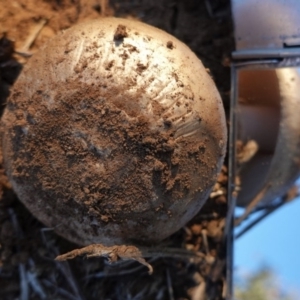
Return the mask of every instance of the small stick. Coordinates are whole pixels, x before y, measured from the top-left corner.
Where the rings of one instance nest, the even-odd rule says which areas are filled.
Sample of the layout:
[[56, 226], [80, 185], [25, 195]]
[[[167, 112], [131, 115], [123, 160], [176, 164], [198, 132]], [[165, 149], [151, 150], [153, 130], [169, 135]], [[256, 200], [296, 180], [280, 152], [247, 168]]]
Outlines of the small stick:
[[31, 31], [23, 46], [20, 50], [15, 51], [15, 53], [27, 57], [32, 55], [29, 53], [28, 53], [30, 48], [37, 38], [43, 28], [47, 22], [47, 20], [45, 19], [41, 19]]
[[260, 202], [263, 198], [268, 189], [270, 184], [269, 184], [265, 186], [264, 187], [254, 198], [248, 205], [246, 208], [245, 212], [236, 220], [234, 225], [237, 227], [238, 226], [252, 213], [254, 209]]
[[201, 233], [203, 240], [203, 242], [205, 249], [206, 254], [209, 255], [210, 255], [209, 250], [208, 242], [207, 237], [207, 230], [203, 229], [202, 228]]

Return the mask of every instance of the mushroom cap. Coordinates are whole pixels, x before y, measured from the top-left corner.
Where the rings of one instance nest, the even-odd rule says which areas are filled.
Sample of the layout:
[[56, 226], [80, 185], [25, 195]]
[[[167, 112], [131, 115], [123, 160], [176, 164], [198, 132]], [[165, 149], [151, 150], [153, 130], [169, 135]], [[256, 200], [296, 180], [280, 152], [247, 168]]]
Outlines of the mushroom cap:
[[188, 47], [172, 36], [156, 28], [136, 21], [116, 18], [104, 18], [77, 25], [59, 34], [30, 59], [14, 86], [2, 119], [2, 146], [6, 172], [19, 198], [38, 219], [64, 237], [79, 244], [102, 243], [108, 245], [132, 242], [156, 242], [168, 236], [180, 228], [196, 214], [207, 199], [222, 165], [225, 153], [227, 136], [224, 109], [217, 89], [200, 61]]

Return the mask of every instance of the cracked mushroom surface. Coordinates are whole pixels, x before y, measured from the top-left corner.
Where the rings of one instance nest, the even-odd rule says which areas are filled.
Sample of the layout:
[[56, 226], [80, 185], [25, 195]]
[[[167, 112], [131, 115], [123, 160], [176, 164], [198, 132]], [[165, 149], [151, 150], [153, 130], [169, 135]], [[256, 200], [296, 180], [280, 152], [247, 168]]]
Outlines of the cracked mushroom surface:
[[81, 245], [100, 243], [108, 245], [127, 243], [152, 243], [163, 239], [179, 229], [197, 213], [207, 199], [223, 163], [227, 141], [225, 116], [221, 99], [213, 82], [200, 61], [190, 49], [174, 37], [160, 30], [137, 21], [113, 18], [104, 18], [77, 25], [61, 33], [45, 45], [42, 50], [31, 58], [14, 86], [2, 119], [2, 146], [6, 172], [19, 198], [38, 219], [64, 237]]

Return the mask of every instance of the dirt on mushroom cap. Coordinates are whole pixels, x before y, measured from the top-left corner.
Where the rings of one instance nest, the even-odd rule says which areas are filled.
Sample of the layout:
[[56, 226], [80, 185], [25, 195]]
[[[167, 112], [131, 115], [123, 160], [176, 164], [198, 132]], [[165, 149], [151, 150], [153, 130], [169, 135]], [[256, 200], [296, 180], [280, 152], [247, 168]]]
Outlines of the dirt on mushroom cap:
[[[166, 113], [167, 109], [158, 101], [151, 101], [152, 113], [146, 114], [141, 105], [147, 92], [147, 85], [151, 85], [151, 77], [144, 77], [148, 82], [136, 90], [132, 99], [127, 88], [139, 86], [132, 78], [123, 78], [123, 84], [107, 85], [111, 74], [89, 84], [81, 78], [91, 62], [98, 62], [95, 54], [90, 60], [80, 60], [74, 69], [77, 76], [56, 85], [42, 78], [39, 88], [33, 92], [23, 91], [20, 87], [32, 80], [29, 67], [16, 85], [7, 107], [4, 119], [5, 128], [4, 139], [4, 154], [8, 173], [20, 198], [40, 220], [52, 227], [59, 225], [58, 232], [67, 238], [81, 244], [87, 244], [97, 242], [112, 244], [138, 240], [151, 242], [165, 237], [179, 228], [195, 215], [207, 197], [222, 162], [225, 140], [219, 145], [220, 139], [209, 136], [210, 130], [206, 126], [200, 111], [186, 110], [195, 122], [204, 122], [203, 127], [190, 136], [179, 135], [180, 127], [174, 125], [178, 119], [172, 119], [172, 113]], [[103, 69], [116, 71], [122, 66], [126, 69], [126, 61], [136, 54], [138, 49], [131, 45], [131, 52], [126, 50], [126, 44], [122, 44], [119, 61], [106, 60]], [[136, 78], [144, 76], [148, 65], [142, 62], [136, 62]], [[180, 109], [193, 101], [201, 100], [187, 97], [174, 105]], [[182, 76], [176, 72], [171, 82], [178, 83], [182, 91], [187, 90], [180, 80]], [[211, 161], [217, 150], [220, 161]], [[92, 44], [87, 46], [91, 51], [99, 45]], [[153, 116], [162, 121], [153, 125]], [[64, 57], [60, 54], [58, 63], [63, 63]], [[55, 96], [50, 94], [53, 89], [57, 90]], [[43, 67], [50, 66], [46, 62]], [[219, 121], [217, 127], [223, 122]]]

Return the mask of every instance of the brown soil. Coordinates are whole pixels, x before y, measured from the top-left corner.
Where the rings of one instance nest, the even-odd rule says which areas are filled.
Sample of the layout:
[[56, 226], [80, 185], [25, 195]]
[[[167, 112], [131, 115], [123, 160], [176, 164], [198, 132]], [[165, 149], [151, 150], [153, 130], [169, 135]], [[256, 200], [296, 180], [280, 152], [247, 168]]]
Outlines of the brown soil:
[[[188, 260], [181, 257], [149, 259], [155, 270], [152, 276], [148, 275], [146, 268], [133, 262], [128, 262], [109, 267], [103, 259], [84, 260], [77, 258], [69, 263], [60, 263], [53, 260], [55, 256], [76, 247], [55, 234], [51, 229], [47, 229], [30, 214], [17, 199], [1, 169], [2, 196], [0, 202], [0, 288], [0, 299], [14, 299], [19, 296], [23, 299], [188, 299], [195, 299], [203, 287], [210, 299], [224, 299], [224, 253], [221, 241], [226, 211], [226, 185], [227, 181], [226, 168], [224, 167], [214, 190], [220, 192], [213, 196], [196, 217], [188, 225], [160, 244], [162, 248], [173, 247], [199, 251], [212, 258], [211, 263]], [[188, 44], [210, 70], [221, 93], [226, 106], [228, 105], [229, 77], [228, 61], [232, 46], [232, 34], [229, 9], [229, 1], [216, 0], [206, 7], [205, 2], [187, 1], [112, 1], [108, 3], [104, 1], [40, 1], [20, 0], [16, 2], [5, 1], [0, 13], [0, 29], [7, 33], [1, 38], [0, 49], [0, 80], [1, 100], [5, 101], [10, 84], [15, 80], [22, 64], [26, 63], [26, 55], [39, 49], [49, 37], [54, 36], [59, 30], [64, 29], [84, 19], [96, 18], [100, 15], [110, 15], [139, 18], [146, 22], [166, 30]], [[119, 111], [114, 110], [103, 103], [98, 107], [90, 108], [92, 115], [95, 111], [103, 115], [103, 122], [110, 123], [119, 118], [123, 123], [124, 127], [115, 133], [115, 138], [126, 144], [128, 153], [139, 152], [140, 161], [136, 161], [131, 158], [127, 162], [132, 181], [140, 182], [145, 177], [140, 170], [139, 164], [143, 164], [143, 160], [150, 159], [155, 179], [164, 180], [166, 189], [171, 170], [166, 169], [168, 154], [173, 151], [167, 127], [171, 125], [167, 121], [165, 134], [145, 141], [138, 135], [148, 129], [147, 120], [138, 119], [140, 132], [128, 137], [129, 128]], [[89, 184], [77, 185], [78, 198], [84, 192], [83, 186], [88, 189], [90, 194], [89, 205], [95, 208], [95, 182], [87, 176]], [[67, 172], [67, 176], [72, 180], [77, 174], [72, 168], [74, 152], [80, 157], [81, 150], [79, 146], [68, 153], [70, 166], [64, 166], [57, 172]], [[148, 158], [146, 153], [140, 153], [141, 149], [157, 148], [158, 143], [162, 149]], [[129, 182], [125, 182], [116, 193], [124, 194], [135, 199], [135, 194], [128, 194], [129, 190], [125, 188]], [[120, 28], [115, 34], [116, 41], [126, 37], [126, 28]], [[31, 44], [29, 37], [33, 36], [41, 24], [41, 20], [48, 20]], [[103, 225], [109, 220], [120, 216], [101, 213]], [[58, 183], [59, 176], [54, 183], [68, 193], [68, 186], [64, 183]], [[98, 155], [104, 155], [88, 141], [84, 142]], [[68, 148], [68, 142], [52, 137], [63, 145]], [[33, 153], [31, 163], [39, 159], [38, 153]], [[54, 121], [50, 119], [44, 125], [45, 130]], [[43, 137], [41, 131], [40, 143], [48, 143]], [[168, 214], [157, 203], [158, 211]], [[166, 46], [170, 49], [174, 48], [171, 41]], [[100, 182], [101, 189], [105, 189], [105, 182]], [[108, 70], [114, 66], [112, 62], [107, 65]], [[22, 54], [13, 53], [13, 48]], [[144, 65], [138, 68], [142, 73]], [[111, 163], [111, 173], [115, 171]], [[172, 192], [168, 198], [172, 202]], [[86, 173], [90, 166], [85, 165]], [[64, 109], [68, 108], [68, 98], [66, 104]], [[34, 113], [28, 108], [29, 115]], [[88, 122], [87, 127], [94, 126]], [[173, 169], [177, 162], [171, 164]], [[126, 212], [126, 206], [121, 208]], [[179, 192], [175, 187], [174, 193]], [[111, 176], [112, 181], [117, 179]], [[121, 154], [116, 152], [116, 157]]]

